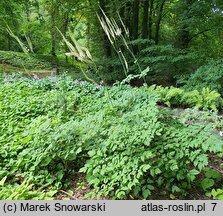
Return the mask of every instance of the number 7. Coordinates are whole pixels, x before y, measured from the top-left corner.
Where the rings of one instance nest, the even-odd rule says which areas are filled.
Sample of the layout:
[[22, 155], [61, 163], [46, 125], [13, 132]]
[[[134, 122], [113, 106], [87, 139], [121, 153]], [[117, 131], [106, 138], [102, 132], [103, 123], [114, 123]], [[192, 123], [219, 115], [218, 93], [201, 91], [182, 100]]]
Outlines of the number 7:
[[217, 204], [218, 203], [211, 203], [213, 206], [212, 211], [214, 211]]

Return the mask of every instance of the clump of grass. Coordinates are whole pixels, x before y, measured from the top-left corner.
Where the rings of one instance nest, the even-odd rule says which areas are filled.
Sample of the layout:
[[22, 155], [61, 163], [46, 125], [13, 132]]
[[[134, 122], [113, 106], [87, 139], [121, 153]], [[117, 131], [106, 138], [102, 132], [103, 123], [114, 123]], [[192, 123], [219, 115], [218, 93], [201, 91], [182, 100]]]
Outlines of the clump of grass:
[[[125, 74], [127, 78], [124, 80], [128, 82], [132, 79], [137, 78], [139, 77], [144, 79], [144, 82], [146, 82], [145, 77], [149, 71], [149, 67], [148, 67], [144, 70], [142, 70], [137, 58], [129, 45], [130, 39], [129, 35], [129, 31], [124, 24], [119, 14], [118, 13], [119, 21], [120, 22], [122, 27], [120, 27], [117, 23], [114, 18], [108, 18], [108, 17], [101, 7], [100, 9], [103, 15], [101, 17], [97, 14], [98, 19], [104, 31], [108, 38], [110, 43], [117, 54], [122, 65]], [[138, 75], [129, 75], [129, 65], [126, 57], [123, 51], [122, 50], [121, 46], [125, 46], [124, 47], [128, 52], [133, 59], [134, 64], [136, 64], [138, 69]]]
[[[80, 45], [75, 38], [72, 32], [70, 30], [68, 33], [71, 40], [70, 42], [57, 27], [56, 27], [58, 31], [61, 35], [64, 41], [69, 49], [70, 52], [67, 52], [66, 55], [67, 56], [69, 57], [70, 56], [76, 57], [79, 61], [87, 63], [94, 63], [92, 56], [90, 52], [87, 48]], [[79, 66], [81, 71], [87, 80], [95, 84], [97, 84], [97, 82], [88, 76], [86, 72], [84, 70], [81, 65]]]

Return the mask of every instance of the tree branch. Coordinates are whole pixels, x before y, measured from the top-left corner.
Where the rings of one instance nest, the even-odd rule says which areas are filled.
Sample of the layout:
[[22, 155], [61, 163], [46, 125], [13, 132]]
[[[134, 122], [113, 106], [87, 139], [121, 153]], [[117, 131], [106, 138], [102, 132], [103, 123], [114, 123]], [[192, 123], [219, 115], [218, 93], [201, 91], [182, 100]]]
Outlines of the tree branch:
[[194, 35], [190, 37], [189, 42], [196, 37], [202, 34], [211, 30], [212, 29], [208, 29], [204, 30], [195, 34]]

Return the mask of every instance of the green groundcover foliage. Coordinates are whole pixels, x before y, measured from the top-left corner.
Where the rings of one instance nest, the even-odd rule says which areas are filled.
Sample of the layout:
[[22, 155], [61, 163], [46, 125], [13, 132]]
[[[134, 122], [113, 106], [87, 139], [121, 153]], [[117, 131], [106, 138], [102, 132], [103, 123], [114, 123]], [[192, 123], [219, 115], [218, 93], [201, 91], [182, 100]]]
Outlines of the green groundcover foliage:
[[[73, 80], [68, 77], [62, 78], [48, 78], [40, 80], [32, 80], [14, 77], [1, 78], [0, 93], [0, 178], [1, 179], [0, 192], [0, 199], [48, 199], [54, 195], [55, 191], [65, 185], [70, 173], [75, 170], [85, 173], [88, 183], [92, 186], [93, 192], [87, 195], [92, 196], [96, 194], [98, 198], [105, 196], [114, 199], [123, 199], [131, 196], [137, 199], [148, 198], [156, 191], [161, 189], [172, 192], [184, 192], [191, 188], [191, 185], [208, 164], [208, 152], [218, 153], [223, 151], [223, 143], [218, 136], [210, 133], [212, 126], [208, 124], [197, 124], [189, 125], [173, 117], [169, 111], [158, 109], [157, 102], [162, 100], [162, 94], [146, 86], [138, 88], [118, 84], [110, 88], [100, 85], [94, 85], [83, 81]], [[46, 185], [50, 186], [48, 193], [43, 190], [36, 190]], [[24, 191], [20, 196], [13, 196], [10, 190], [15, 192]]]
[[48, 62], [52, 62], [52, 57], [44, 55], [29, 54], [29, 55], [19, 52], [1, 51], [0, 52], [0, 63], [8, 64], [10, 65], [24, 69], [25, 68], [52, 68], [52, 65]]

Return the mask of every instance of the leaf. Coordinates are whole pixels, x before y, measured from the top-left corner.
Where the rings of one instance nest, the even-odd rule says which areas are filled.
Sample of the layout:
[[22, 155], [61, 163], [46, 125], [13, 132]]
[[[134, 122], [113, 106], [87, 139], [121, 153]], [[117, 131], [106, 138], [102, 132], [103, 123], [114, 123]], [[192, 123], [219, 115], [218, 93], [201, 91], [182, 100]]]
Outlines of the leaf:
[[156, 168], [154, 172], [156, 176], [157, 175], [161, 173], [163, 172], [158, 168]]
[[218, 190], [212, 189], [211, 194], [212, 195], [214, 199], [221, 200], [223, 200], [223, 189], [216, 189]]
[[200, 173], [198, 170], [190, 170], [188, 174], [187, 175], [188, 179], [192, 182], [196, 177], [194, 177]]
[[172, 194], [170, 194], [170, 199], [172, 200], [176, 200], [176, 197]]
[[145, 172], [149, 169], [150, 169], [151, 165], [147, 164], [142, 166], [142, 171]]
[[139, 194], [140, 188], [139, 186], [135, 186], [133, 192], [133, 193], [135, 197]]
[[57, 174], [57, 179], [62, 180], [62, 179], [64, 176], [64, 171], [62, 170], [60, 171], [58, 171]]
[[52, 158], [50, 157], [48, 157], [44, 159], [41, 163], [42, 166], [46, 166], [51, 162]]
[[147, 151], [143, 154], [147, 160], [148, 159], [149, 159], [153, 156], [152, 151]]
[[172, 192], [181, 192], [181, 190], [178, 186], [174, 185], [172, 187]]
[[190, 170], [189, 173], [191, 175], [198, 175], [200, 172], [201, 171], [195, 170]]
[[202, 180], [201, 185], [204, 191], [205, 190], [206, 190], [212, 187], [213, 185], [214, 187], [214, 180], [212, 179], [206, 178]]
[[142, 192], [144, 200], [145, 198], [146, 200], [149, 196], [150, 194], [151, 196], [151, 193], [149, 189], [144, 189]]
[[210, 178], [220, 180], [221, 178], [220, 172], [219, 174], [217, 171], [212, 169], [208, 169], [205, 173], [206, 178]]
[[216, 196], [215, 199], [219, 200], [223, 200], [223, 194], [220, 194]]
[[126, 196], [126, 193], [123, 191], [118, 191], [120, 192], [116, 193], [117, 198], [122, 199]]
[[56, 190], [51, 190], [45, 194], [48, 195], [46, 196], [52, 197], [59, 191]]
[[153, 185], [147, 185], [147, 188], [150, 190], [154, 190], [155, 189]]
[[88, 152], [88, 155], [91, 157], [93, 157], [97, 152], [94, 150], [92, 150]]
[[162, 182], [164, 182], [163, 177], [159, 177], [157, 181], [159, 187], [160, 186], [164, 183]]
[[82, 150], [82, 148], [80, 147], [76, 150], [76, 154], [79, 154]]
[[7, 176], [5, 176], [0, 182], [0, 186], [4, 186], [4, 184], [7, 178]]

